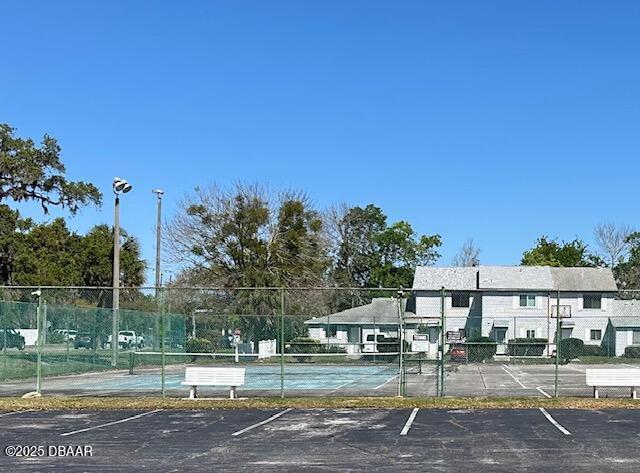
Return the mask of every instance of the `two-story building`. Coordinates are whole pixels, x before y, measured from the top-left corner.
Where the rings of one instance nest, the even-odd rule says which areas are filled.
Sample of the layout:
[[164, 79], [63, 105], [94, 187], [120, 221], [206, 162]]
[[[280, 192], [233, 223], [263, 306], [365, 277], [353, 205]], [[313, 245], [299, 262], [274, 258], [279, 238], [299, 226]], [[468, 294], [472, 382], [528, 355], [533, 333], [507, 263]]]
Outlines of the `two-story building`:
[[[489, 337], [497, 342], [497, 354], [508, 354], [508, 342], [517, 339], [543, 339], [546, 345], [543, 355], [550, 355], [555, 348], [559, 312], [561, 338], [579, 338], [587, 345], [599, 346], [610, 355], [621, 356], [627, 346], [640, 343], [640, 311], [640, 305], [635, 301], [616, 300], [617, 287], [611, 270], [607, 268], [511, 266], [478, 266], [474, 267], [418, 267], [415, 273], [411, 298], [403, 315], [406, 340], [411, 341], [414, 334], [426, 335], [429, 344], [428, 355], [436, 356], [444, 319], [445, 339], [453, 343], [457, 340], [472, 340], [478, 337]], [[348, 347], [349, 353], [358, 353], [369, 339], [375, 339], [378, 335], [397, 336], [399, 324], [397, 301], [393, 298], [381, 298], [359, 307], [327, 316], [306, 321], [310, 336], [326, 343], [340, 343]]]
[[498, 354], [507, 354], [507, 342], [516, 338], [536, 338], [548, 340], [550, 350], [555, 349], [557, 322], [556, 313], [561, 312], [561, 338], [581, 338], [585, 344], [602, 345], [609, 320], [614, 314], [614, 299], [617, 289], [612, 272], [607, 268], [567, 268], [520, 266], [478, 266], [474, 267], [418, 267], [414, 276], [415, 314], [419, 317], [442, 318], [442, 297], [444, 288], [445, 331], [450, 332], [460, 331], [467, 340], [480, 336], [489, 337], [498, 343]]

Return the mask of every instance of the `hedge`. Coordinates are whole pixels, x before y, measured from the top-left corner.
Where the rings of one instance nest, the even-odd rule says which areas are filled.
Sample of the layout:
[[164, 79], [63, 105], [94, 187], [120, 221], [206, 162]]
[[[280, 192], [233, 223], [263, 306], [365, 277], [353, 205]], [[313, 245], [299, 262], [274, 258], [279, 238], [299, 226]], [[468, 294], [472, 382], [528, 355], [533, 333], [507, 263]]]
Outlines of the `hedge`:
[[629, 358], [640, 358], [640, 346], [635, 346], [631, 345], [633, 346], [627, 346], [625, 349], [624, 355], [622, 356]]
[[489, 337], [478, 337], [467, 340], [463, 345], [466, 352], [468, 362], [481, 362], [488, 359], [492, 359], [497, 350], [497, 345], [496, 341]]
[[[207, 339], [201, 338], [191, 338], [186, 341], [185, 350], [189, 353], [209, 353], [213, 352], [213, 343]], [[190, 361], [194, 362], [197, 360], [198, 356], [192, 356]]]
[[[316, 339], [305, 337], [297, 337], [290, 341], [287, 345], [285, 352], [290, 353], [299, 354], [297, 353], [306, 354], [316, 354], [321, 352], [321, 346], [320, 342]], [[313, 357], [307, 356], [294, 356], [297, 362], [302, 362], [310, 360]]]
[[578, 357], [583, 351], [584, 343], [581, 339], [575, 338], [560, 339], [560, 351], [561, 359], [564, 363], [568, 363], [571, 360]]
[[508, 352], [510, 356], [542, 356], [549, 341], [545, 338], [515, 338], [508, 341]]

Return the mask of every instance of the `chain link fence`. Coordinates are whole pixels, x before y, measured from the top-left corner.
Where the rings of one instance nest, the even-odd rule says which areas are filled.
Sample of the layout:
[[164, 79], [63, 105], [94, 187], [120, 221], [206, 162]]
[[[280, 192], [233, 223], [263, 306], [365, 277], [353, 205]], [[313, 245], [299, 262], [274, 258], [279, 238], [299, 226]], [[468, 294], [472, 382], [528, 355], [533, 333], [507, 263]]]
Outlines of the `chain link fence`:
[[[486, 293], [443, 290], [417, 294], [399, 289], [275, 288], [119, 288], [120, 309], [113, 310], [112, 288], [0, 287], [0, 396], [13, 396], [35, 391], [50, 395], [187, 396], [190, 388], [183, 384], [186, 367], [243, 367], [246, 382], [237, 389], [240, 396], [468, 396], [473, 397], [592, 396], [594, 387], [586, 384], [587, 369], [640, 369], [640, 292], [628, 291], [613, 293]], [[201, 395], [219, 397], [228, 395], [229, 386], [200, 387]], [[600, 391], [603, 396], [627, 396], [629, 388], [615, 387]]]

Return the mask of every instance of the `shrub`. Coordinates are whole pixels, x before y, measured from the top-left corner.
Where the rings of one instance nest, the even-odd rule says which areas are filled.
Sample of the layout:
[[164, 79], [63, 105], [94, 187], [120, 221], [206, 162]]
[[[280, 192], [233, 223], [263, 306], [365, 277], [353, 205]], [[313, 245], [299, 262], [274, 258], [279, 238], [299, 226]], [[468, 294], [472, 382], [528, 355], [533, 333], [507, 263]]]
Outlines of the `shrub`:
[[597, 345], [588, 345], [584, 344], [582, 350], [580, 354], [583, 356], [607, 356], [606, 352], [601, 346]]
[[548, 341], [546, 338], [516, 338], [508, 341], [508, 352], [510, 356], [542, 356], [547, 345]]
[[[47, 335], [47, 343], [54, 344], [66, 343], [66, 339], [65, 335], [59, 332], [49, 332]], [[70, 341], [70, 345], [74, 342]]]
[[640, 346], [627, 346], [625, 349], [624, 355], [622, 356], [629, 358], [640, 358]]
[[[292, 340], [288, 343], [285, 351], [286, 353], [301, 354], [307, 353], [308, 354], [315, 354], [320, 353], [321, 349], [321, 345], [319, 341], [315, 339], [306, 337], [297, 337]], [[307, 356], [294, 356], [297, 362], [302, 362], [310, 360], [313, 357]]]
[[[189, 338], [186, 343], [186, 352], [191, 353], [209, 353], [213, 351], [213, 346], [212, 342], [206, 339], [200, 338]], [[190, 361], [194, 362], [197, 360], [198, 356], [192, 356]]]
[[571, 360], [578, 357], [583, 351], [584, 343], [581, 339], [575, 338], [560, 339], [560, 356], [563, 363], [567, 363]]
[[492, 359], [497, 350], [497, 342], [488, 337], [477, 337], [467, 340], [463, 345], [469, 362], [481, 362], [487, 359]]

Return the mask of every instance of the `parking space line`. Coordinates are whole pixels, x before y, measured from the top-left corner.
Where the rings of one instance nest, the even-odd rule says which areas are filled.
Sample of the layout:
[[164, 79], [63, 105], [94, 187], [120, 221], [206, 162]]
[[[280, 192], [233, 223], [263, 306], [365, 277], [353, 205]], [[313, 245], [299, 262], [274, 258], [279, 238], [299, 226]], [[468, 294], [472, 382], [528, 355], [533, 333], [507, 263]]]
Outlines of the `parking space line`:
[[507, 369], [506, 365], [503, 365], [503, 370], [510, 376], [524, 389], [528, 389], [527, 387]]
[[265, 420], [252, 425], [241, 430], [235, 432], [230, 435], [234, 436], [238, 436], [246, 432], [266, 424], [280, 417], [293, 409], [292, 408], [288, 408], [282, 411], [281, 411]]
[[565, 435], [571, 435], [571, 433], [561, 425], [543, 408], [539, 408], [539, 409], [544, 415], [551, 424], [553, 425]]
[[406, 436], [419, 410], [419, 408], [414, 408], [409, 417], [402, 430], [400, 434], [402, 436]]
[[152, 411], [146, 412], [129, 417], [115, 421], [99, 425], [77, 430], [60, 434], [62, 436], [68, 436], [93, 430], [130, 421], [161, 411], [163, 409], [157, 409]]
[[553, 397], [546, 392], [539, 386], [540, 387], [536, 387], [537, 390], [546, 397], [548, 398], [552, 398]]
[[0, 413], [0, 417], [10, 416], [11, 415], [23, 413], [29, 412], [33, 412], [33, 408], [28, 410], [14, 411], [1, 414]]
[[381, 384], [373, 388], [375, 390], [376, 390], [383, 387], [384, 386], [399, 376], [400, 375], [393, 375], [395, 376], [391, 377], [385, 381]]

